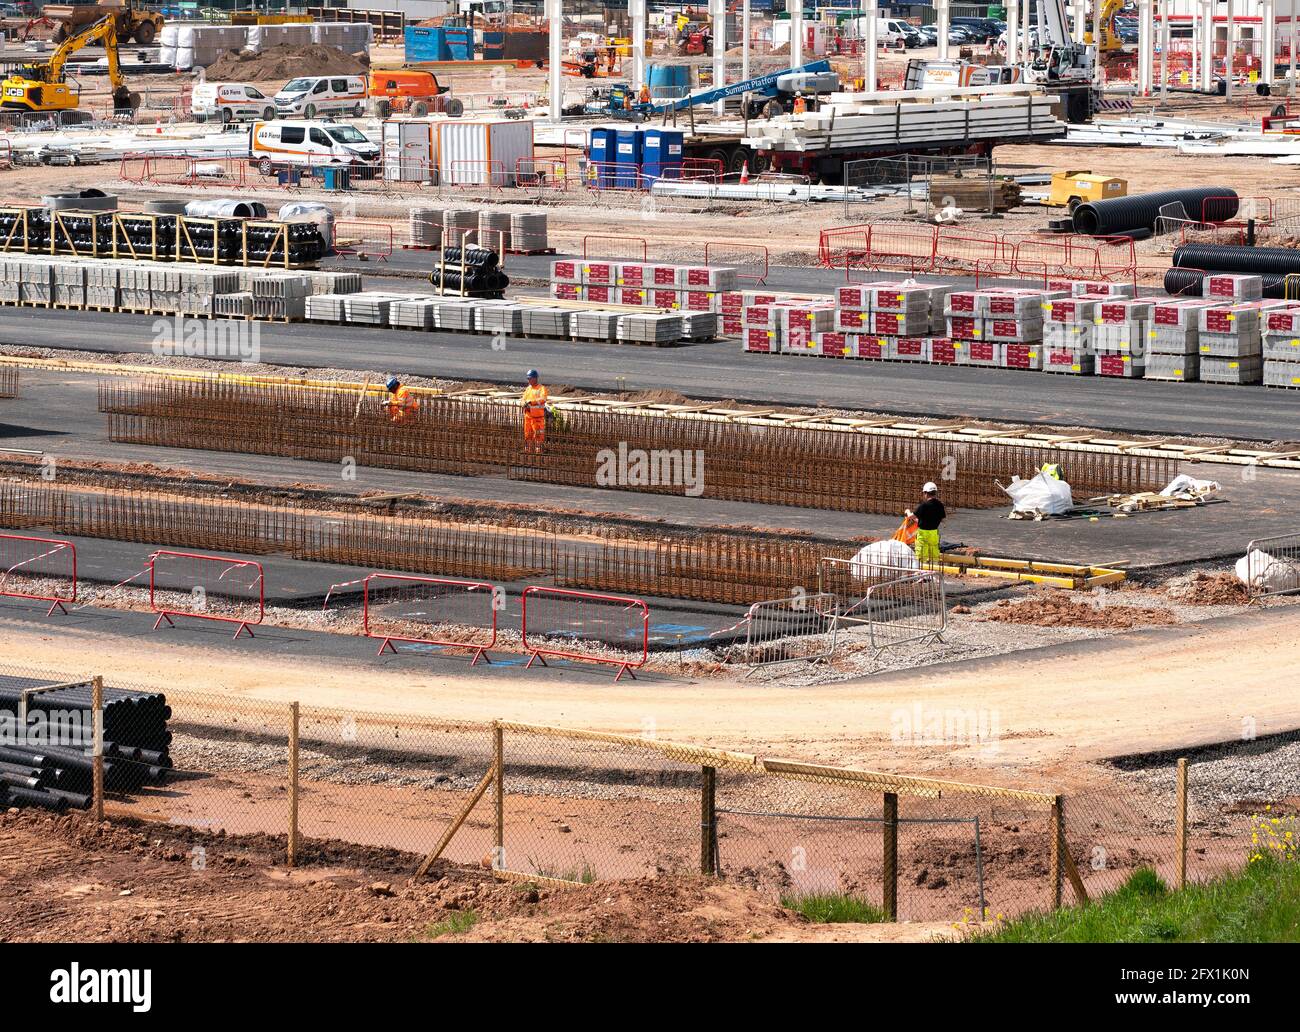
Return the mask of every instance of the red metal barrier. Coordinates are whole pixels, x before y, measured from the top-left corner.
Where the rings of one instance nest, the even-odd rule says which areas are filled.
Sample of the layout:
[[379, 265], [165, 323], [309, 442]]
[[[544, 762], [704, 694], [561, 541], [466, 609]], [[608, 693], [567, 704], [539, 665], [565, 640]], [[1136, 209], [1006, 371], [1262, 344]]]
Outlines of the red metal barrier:
[[[493, 584], [420, 576], [407, 576], [377, 572], [369, 575], [363, 580], [363, 630], [367, 637], [383, 639], [377, 654], [381, 654], [387, 649], [397, 653], [394, 641], [474, 650], [474, 657], [470, 665], [476, 665], [480, 658], [492, 663], [486, 651], [495, 645], [497, 637], [498, 592]], [[452, 614], [430, 614], [430, 607], [459, 595], [465, 595], [478, 591], [486, 606], [486, 615], [476, 624], [469, 624]], [[428, 624], [434, 634], [447, 625], [468, 626], [480, 639], [473, 641], [399, 633], [400, 627], [389, 630], [378, 629], [385, 622], [397, 622], [404, 625]]]
[[335, 251], [341, 255], [354, 255], [363, 260], [373, 257], [385, 262], [394, 252], [394, 230], [391, 224], [346, 220], [339, 220], [334, 223]]
[[76, 603], [77, 594], [77, 561], [75, 544], [65, 540], [18, 535], [0, 534], [0, 596], [51, 603], [46, 616], [52, 615], [56, 609], [66, 614], [65, 605]]
[[[637, 243], [641, 245], [641, 253], [640, 260], [648, 261], [648, 244], [644, 238], [624, 236], [586, 235], [583, 239], [583, 260], [593, 256], [590, 247], [592, 241], [602, 242], [619, 241]], [[609, 256], [604, 251], [601, 256]]]
[[[619, 666], [616, 682], [626, 673], [635, 680], [634, 669], [643, 666], [648, 657], [649, 611], [645, 602], [636, 598], [530, 585], [522, 592], [522, 637], [525, 650], [531, 653], [526, 669], [539, 659], [546, 666], [545, 656]], [[619, 642], [639, 640], [639, 657], [623, 658], [594, 651], [602, 642], [591, 634], [592, 624], [603, 622], [602, 611], [622, 618], [622, 629], [616, 625], [612, 634]], [[560, 618], [547, 620], [537, 612], [547, 602], [560, 607]], [[557, 648], [545, 641], [563, 636], [573, 642], [574, 649]], [[529, 639], [530, 601], [533, 606], [533, 642]], [[583, 640], [588, 641], [588, 652], [575, 651]], [[544, 621], [553, 627], [548, 630], [538, 630], [537, 624]], [[615, 649], [621, 646], [609, 644], [604, 648]], [[640, 614], [628, 618], [629, 613]]]
[[[148, 558], [150, 609], [158, 615], [153, 628], [157, 630], [164, 620], [173, 627], [173, 616], [185, 617], [238, 624], [234, 638], [245, 632], [254, 637], [251, 627], [262, 623], [265, 608], [263, 567], [259, 562], [160, 549]], [[159, 593], [169, 593], [174, 601], [175, 593], [188, 593], [192, 604], [189, 609], [179, 608], [179, 604], [163, 604]]]

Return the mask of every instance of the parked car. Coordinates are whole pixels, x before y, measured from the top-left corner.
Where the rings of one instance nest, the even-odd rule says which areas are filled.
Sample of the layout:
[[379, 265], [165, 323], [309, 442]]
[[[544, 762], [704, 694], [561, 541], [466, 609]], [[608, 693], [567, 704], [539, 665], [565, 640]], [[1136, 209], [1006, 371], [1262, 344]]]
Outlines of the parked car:
[[196, 121], [218, 120], [224, 123], [256, 119], [273, 120], [276, 114], [275, 104], [253, 85], [245, 83], [213, 83], [203, 82], [195, 85], [192, 92], [191, 109]]
[[354, 126], [321, 120], [301, 120], [253, 121], [249, 131], [249, 163], [263, 175], [272, 175], [280, 169], [307, 166], [353, 166], [363, 171], [377, 168], [381, 150]]
[[934, 46], [938, 38], [938, 30], [936, 25], [924, 25], [917, 27], [916, 31], [921, 36], [924, 46]]
[[970, 34], [972, 42], [985, 43], [1003, 30], [997, 29], [992, 19], [962, 16], [951, 19], [951, 26], [960, 28]]
[[364, 117], [368, 93], [366, 78], [359, 76], [308, 76], [291, 79], [273, 98], [278, 117], [301, 117], [309, 120], [319, 115], [330, 114], [342, 116]]

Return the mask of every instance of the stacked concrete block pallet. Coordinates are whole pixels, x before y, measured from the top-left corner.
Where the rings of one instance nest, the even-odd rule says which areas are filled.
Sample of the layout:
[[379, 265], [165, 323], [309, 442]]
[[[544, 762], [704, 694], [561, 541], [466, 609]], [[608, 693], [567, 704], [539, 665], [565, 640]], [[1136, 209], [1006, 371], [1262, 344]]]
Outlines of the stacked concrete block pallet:
[[1300, 304], [1281, 310], [1272, 310], [1266, 313], [1261, 342], [1263, 382], [1268, 386], [1283, 387], [1300, 387]]
[[581, 259], [559, 259], [552, 263], [551, 292], [556, 299], [669, 310], [723, 313], [725, 295], [737, 291], [737, 270], [731, 267], [635, 261]]
[[1199, 298], [1165, 299], [1153, 304], [1151, 318], [1147, 332], [1147, 361], [1146, 378], [1184, 382], [1197, 380], [1199, 376], [1199, 311], [1214, 302]]
[[60, 262], [52, 264], [51, 307], [82, 309], [86, 306], [86, 267], [85, 263]]
[[37, 260], [18, 263], [17, 268], [20, 303], [26, 305], [48, 307], [52, 297], [52, 262]]
[[86, 262], [85, 306], [89, 309], [115, 311], [120, 307], [119, 286], [121, 263], [108, 261]]
[[745, 351], [762, 352], [822, 356], [823, 337], [834, 329], [834, 305], [830, 298], [824, 300], [763, 303], [747, 306], [743, 312], [742, 331]]
[[306, 298], [312, 294], [312, 282], [308, 276], [298, 273], [269, 273], [257, 275], [252, 281], [252, 308], [254, 318], [282, 321], [301, 321], [306, 315]]

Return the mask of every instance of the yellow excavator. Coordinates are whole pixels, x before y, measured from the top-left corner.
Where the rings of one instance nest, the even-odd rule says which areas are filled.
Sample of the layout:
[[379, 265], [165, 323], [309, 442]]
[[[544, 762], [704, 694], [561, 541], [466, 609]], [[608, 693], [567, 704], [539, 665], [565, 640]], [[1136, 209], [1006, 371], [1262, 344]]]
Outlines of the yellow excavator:
[[[1093, 0], [1102, 4], [1100, 21], [1101, 35], [1099, 52], [1103, 54], [1116, 52], [1123, 48], [1123, 42], [1117, 30], [1115, 19], [1124, 9], [1126, 5], [1126, 0]], [[1093, 43], [1091, 22], [1089, 22], [1085, 34], [1085, 43], [1089, 44]]]
[[129, 112], [138, 107], [140, 97], [128, 88], [119, 63], [116, 19], [110, 15], [63, 41], [46, 62], [23, 66], [3, 80], [0, 86], [0, 109], [52, 114], [79, 108], [80, 86], [67, 80], [65, 69], [67, 61], [74, 53], [95, 42], [102, 42], [106, 56], [115, 112]]

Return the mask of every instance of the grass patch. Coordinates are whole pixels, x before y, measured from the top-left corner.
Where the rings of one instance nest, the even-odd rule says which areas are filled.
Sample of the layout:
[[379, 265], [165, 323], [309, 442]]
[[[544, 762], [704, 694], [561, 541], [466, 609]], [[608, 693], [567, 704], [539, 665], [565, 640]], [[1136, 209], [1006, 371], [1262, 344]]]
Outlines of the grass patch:
[[478, 914], [474, 910], [455, 911], [443, 921], [427, 926], [424, 931], [422, 937], [426, 939], [434, 939], [450, 935], [457, 935], [466, 933], [478, 922]]
[[547, 878], [583, 884], [591, 884], [597, 881], [597, 875], [593, 867], [585, 862], [581, 868], [557, 869], [550, 868], [543, 864], [539, 864], [535, 859], [530, 856], [526, 860], [538, 877]]
[[1158, 943], [1162, 942], [1269, 943], [1300, 941], [1300, 863], [1266, 856], [1251, 862], [1241, 874], [1190, 885], [1181, 891], [1171, 891], [1150, 867], [1136, 870], [1120, 889], [1084, 907], [1073, 907], [1052, 913], [1031, 914], [1005, 924], [996, 931], [972, 935], [968, 942], [1085, 942]]
[[783, 907], [801, 914], [814, 923], [879, 923], [885, 921], [885, 915], [882, 909], [874, 906], [855, 896], [840, 894], [825, 893], [799, 896], [783, 896], [780, 901]]

